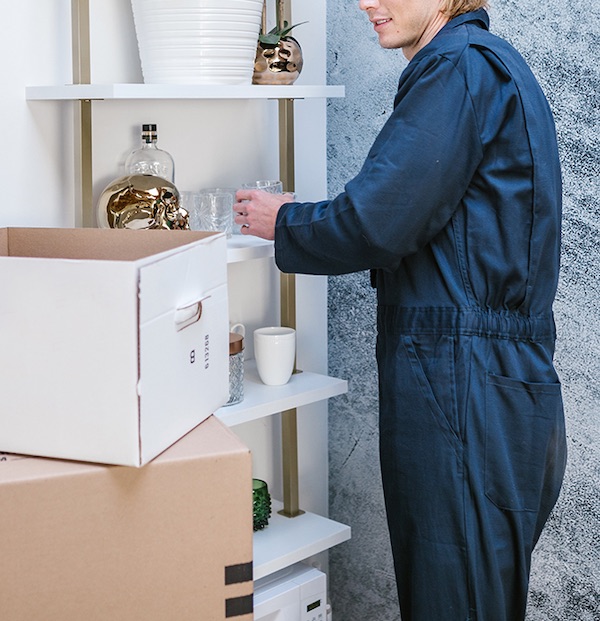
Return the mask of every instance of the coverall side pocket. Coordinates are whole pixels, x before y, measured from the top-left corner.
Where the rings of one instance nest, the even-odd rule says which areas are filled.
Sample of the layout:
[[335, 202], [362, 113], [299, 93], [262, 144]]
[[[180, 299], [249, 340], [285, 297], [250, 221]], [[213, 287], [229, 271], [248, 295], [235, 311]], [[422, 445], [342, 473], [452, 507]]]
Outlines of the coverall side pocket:
[[488, 374], [486, 389], [485, 478], [485, 491], [488, 498], [501, 509], [515, 511], [538, 511], [543, 488], [550, 444], [555, 433], [558, 420], [562, 413], [562, 403], [560, 383], [531, 383], [507, 377]]
[[436, 335], [427, 337], [421, 335], [416, 343], [410, 336], [403, 337], [403, 343], [413, 374], [424, 400], [437, 423], [448, 432], [454, 440], [459, 438], [458, 423], [457, 425], [454, 350], [452, 337]]

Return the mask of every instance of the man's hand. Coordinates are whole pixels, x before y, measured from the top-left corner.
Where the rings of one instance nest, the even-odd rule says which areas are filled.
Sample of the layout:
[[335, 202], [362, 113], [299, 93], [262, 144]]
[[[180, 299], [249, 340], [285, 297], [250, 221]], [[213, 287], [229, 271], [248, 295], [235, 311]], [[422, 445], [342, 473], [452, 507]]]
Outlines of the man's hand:
[[277, 215], [281, 205], [295, 200], [293, 194], [273, 194], [265, 191], [252, 189], [241, 189], [236, 192], [236, 202], [233, 207], [235, 214], [234, 222], [241, 226], [241, 233], [245, 235], [252, 235], [273, 241]]

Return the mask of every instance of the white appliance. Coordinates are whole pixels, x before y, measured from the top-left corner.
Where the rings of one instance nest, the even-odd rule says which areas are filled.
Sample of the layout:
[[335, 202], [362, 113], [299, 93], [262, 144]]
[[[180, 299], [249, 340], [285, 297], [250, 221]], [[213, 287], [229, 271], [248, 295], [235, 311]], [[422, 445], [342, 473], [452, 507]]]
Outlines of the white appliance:
[[326, 574], [312, 567], [299, 563], [255, 582], [254, 601], [254, 621], [327, 621], [327, 593]]

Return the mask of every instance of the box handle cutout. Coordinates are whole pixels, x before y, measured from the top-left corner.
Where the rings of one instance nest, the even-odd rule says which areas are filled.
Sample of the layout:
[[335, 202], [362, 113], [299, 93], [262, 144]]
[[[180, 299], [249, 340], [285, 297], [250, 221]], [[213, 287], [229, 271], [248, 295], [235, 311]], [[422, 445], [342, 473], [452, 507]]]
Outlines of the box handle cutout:
[[202, 312], [202, 303], [211, 296], [207, 296], [200, 300], [190, 304], [188, 304], [175, 310], [174, 319], [176, 331], [180, 331], [197, 322], [201, 318]]

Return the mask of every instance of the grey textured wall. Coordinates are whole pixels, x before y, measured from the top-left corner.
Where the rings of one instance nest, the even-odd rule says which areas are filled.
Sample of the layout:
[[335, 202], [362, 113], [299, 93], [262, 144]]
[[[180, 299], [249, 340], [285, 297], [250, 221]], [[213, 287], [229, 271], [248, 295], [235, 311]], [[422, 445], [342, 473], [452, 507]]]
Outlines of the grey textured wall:
[[[562, 272], [555, 309], [559, 337], [555, 361], [563, 384], [568, 429], [569, 463], [562, 495], [535, 552], [528, 613], [528, 621], [583, 621], [600, 619], [600, 359], [600, 233], [600, 2], [596, 0], [521, 0], [491, 0], [491, 30], [509, 40], [528, 61], [546, 93], [555, 114], [564, 174], [564, 219]], [[377, 417], [377, 378], [374, 364], [375, 322], [375, 298], [365, 273], [329, 279], [330, 337], [330, 373], [349, 379], [350, 391], [346, 396], [335, 399], [330, 406], [330, 481], [332, 518], [352, 525], [354, 538], [331, 552], [331, 595], [335, 621], [391, 621], [399, 618], [379, 477]], [[370, 25], [354, 1], [328, 0], [329, 82], [347, 85], [347, 98], [329, 102], [329, 188], [332, 196], [357, 172], [375, 136], [390, 111], [398, 77], [406, 63], [400, 51], [381, 50]]]

